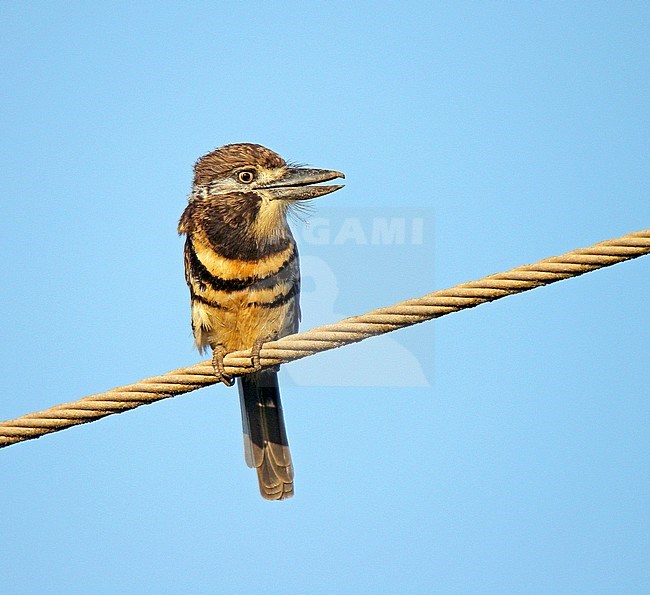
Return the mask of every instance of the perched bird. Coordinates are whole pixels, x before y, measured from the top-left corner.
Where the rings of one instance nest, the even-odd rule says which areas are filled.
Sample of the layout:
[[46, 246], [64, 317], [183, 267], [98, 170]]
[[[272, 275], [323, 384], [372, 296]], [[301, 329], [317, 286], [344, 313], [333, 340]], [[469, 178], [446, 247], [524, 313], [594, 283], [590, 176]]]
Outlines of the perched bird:
[[224, 374], [223, 358], [228, 352], [251, 349], [253, 371], [238, 378], [246, 463], [257, 470], [261, 496], [272, 501], [293, 496], [293, 470], [283, 417], [276, 369], [259, 370], [259, 354], [262, 344], [297, 331], [300, 317], [299, 301], [300, 277], [297, 246], [287, 223], [288, 210], [296, 203], [325, 195], [344, 187], [340, 185], [314, 185], [345, 176], [341, 172], [292, 166], [273, 151], [256, 144], [241, 143], [223, 146], [200, 158], [195, 164], [192, 191], [178, 227], [179, 234], [186, 234], [184, 253], [185, 277], [190, 290], [192, 328], [197, 348], [202, 352], [209, 347], [212, 351], [212, 360], [216, 376], [230, 387], [233, 381]]

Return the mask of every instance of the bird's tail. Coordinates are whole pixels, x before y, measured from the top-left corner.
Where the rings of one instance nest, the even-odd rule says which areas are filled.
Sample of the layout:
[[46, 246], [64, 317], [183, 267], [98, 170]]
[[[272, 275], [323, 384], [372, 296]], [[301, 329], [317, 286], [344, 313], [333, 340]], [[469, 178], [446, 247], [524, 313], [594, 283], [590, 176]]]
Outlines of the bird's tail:
[[256, 468], [261, 495], [267, 500], [279, 500], [293, 497], [293, 479], [294, 475], [283, 416], [277, 375], [277, 371], [265, 369], [261, 371], [247, 374], [238, 378], [238, 384], [242, 417], [245, 459], [249, 467]]

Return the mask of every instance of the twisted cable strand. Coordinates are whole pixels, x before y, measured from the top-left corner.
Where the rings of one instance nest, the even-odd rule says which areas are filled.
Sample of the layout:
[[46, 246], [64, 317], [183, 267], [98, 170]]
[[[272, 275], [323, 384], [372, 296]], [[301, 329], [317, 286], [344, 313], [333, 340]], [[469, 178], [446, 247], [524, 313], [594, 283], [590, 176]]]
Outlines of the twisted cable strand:
[[[565, 279], [650, 253], [650, 228], [527, 265], [442, 290], [386, 307], [264, 344], [259, 355], [263, 367], [285, 363], [402, 328]], [[0, 423], [0, 448], [138, 407], [195, 390], [216, 383], [210, 360], [198, 364], [117, 388], [70, 403], [66, 403]], [[251, 351], [239, 351], [227, 355], [224, 360], [226, 374], [233, 376], [247, 373], [251, 368]]]

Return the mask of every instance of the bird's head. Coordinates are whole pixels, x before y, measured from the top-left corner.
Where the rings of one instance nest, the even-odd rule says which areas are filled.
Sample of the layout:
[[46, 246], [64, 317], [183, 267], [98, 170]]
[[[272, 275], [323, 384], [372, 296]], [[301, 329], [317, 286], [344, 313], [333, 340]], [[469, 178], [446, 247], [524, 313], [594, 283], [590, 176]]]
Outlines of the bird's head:
[[315, 184], [345, 177], [343, 173], [336, 171], [290, 166], [276, 153], [260, 145], [247, 143], [225, 145], [202, 157], [196, 162], [194, 170], [194, 190], [199, 189], [208, 196], [216, 196], [233, 193], [253, 193], [262, 202], [280, 201], [282, 203], [311, 199], [330, 193], [343, 187], [342, 185], [316, 186]]
[[[276, 153], [260, 145], [247, 143], [224, 145], [201, 158], [195, 163], [193, 187], [189, 202], [204, 211], [210, 210], [213, 217], [217, 216], [232, 227], [243, 226], [262, 235], [273, 235], [286, 227], [286, 213], [291, 206], [303, 201], [326, 195], [343, 187], [342, 185], [317, 185], [321, 183], [344, 177], [343, 172], [295, 166], [288, 163]], [[185, 232], [182, 220], [180, 232]]]

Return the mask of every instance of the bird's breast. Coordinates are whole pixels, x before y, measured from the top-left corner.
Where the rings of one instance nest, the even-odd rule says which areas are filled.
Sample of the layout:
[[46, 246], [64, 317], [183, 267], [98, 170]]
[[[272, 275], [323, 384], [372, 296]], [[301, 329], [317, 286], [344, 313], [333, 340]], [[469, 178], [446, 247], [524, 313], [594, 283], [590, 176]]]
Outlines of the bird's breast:
[[300, 282], [297, 250], [293, 238], [284, 249], [272, 252], [257, 260], [229, 258], [219, 254], [205, 238], [194, 234], [187, 237], [185, 249], [186, 278], [191, 291], [193, 328], [197, 347], [202, 348], [214, 341], [219, 342], [229, 351], [249, 348], [259, 339], [285, 335], [293, 331], [297, 324], [297, 302]]

